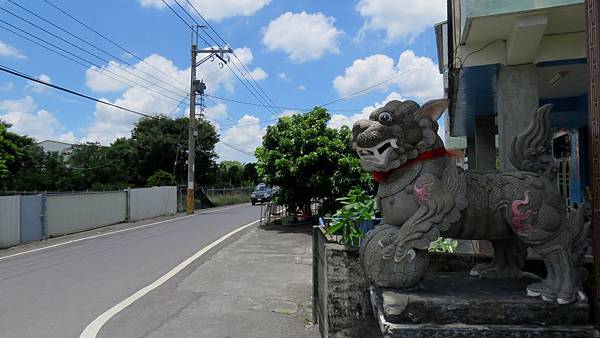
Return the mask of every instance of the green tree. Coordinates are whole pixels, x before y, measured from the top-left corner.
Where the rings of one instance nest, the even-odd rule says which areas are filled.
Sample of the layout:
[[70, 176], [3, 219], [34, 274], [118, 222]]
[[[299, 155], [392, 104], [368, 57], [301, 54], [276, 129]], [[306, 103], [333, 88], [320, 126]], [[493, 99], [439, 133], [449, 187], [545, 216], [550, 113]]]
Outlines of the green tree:
[[281, 118], [276, 125], [268, 127], [261, 146], [255, 151], [258, 160], [257, 167], [259, 177], [268, 185], [280, 187], [279, 201], [292, 210], [299, 208], [307, 210], [312, 200], [318, 200], [322, 202], [321, 213], [330, 213], [337, 209], [339, 202], [335, 199], [348, 194], [352, 187], [359, 187], [366, 191], [370, 192], [372, 188], [372, 181], [369, 175], [360, 169], [357, 154], [351, 149], [349, 141], [350, 131], [346, 126], [339, 130], [327, 127], [330, 116], [325, 109], [317, 107], [310, 112]]
[[0, 179], [6, 178], [9, 174], [9, 163], [13, 162], [14, 160], [15, 145], [6, 138], [7, 130], [6, 126], [4, 124], [0, 124]]
[[7, 180], [3, 180], [1, 185], [3, 190], [22, 191], [62, 191], [81, 190], [79, 183], [79, 174], [68, 165], [65, 155], [55, 152], [47, 153], [41, 148], [35, 145], [26, 148], [27, 156], [22, 158], [16, 171]]
[[217, 180], [215, 184], [220, 187], [237, 187], [241, 186], [243, 179], [244, 170], [244, 166], [241, 162], [237, 161], [223, 161], [218, 164]]
[[0, 120], [0, 180], [5, 179], [10, 176], [14, 175], [16, 171], [18, 171], [26, 160], [31, 158], [31, 152], [29, 148], [34, 145], [34, 139], [27, 137], [18, 135], [7, 130], [11, 127], [11, 125]]
[[171, 174], [167, 172], [160, 170], [158, 170], [148, 178], [147, 182], [147, 186], [171, 186], [176, 184], [175, 181], [175, 177]]
[[110, 146], [103, 146], [97, 143], [86, 143], [73, 146], [67, 158], [67, 162], [69, 166], [77, 175], [77, 185], [79, 190], [118, 190], [126, 188], [130, 185], [130, 172], [131, 158], [119, 156], [119, 152], [122, 141], [118, 140]]
[[[160, 116], [156, 118], [143, 118], [139, 120], [132, 132], [131, 142], [133, 154], [133, 161], [132, 166], [134, 170], [132, 181], [139, 185], [145, 184], [148, 177], [160, 170], [174, 174], [176, 181], [180, 184], [187, 182], [187, 155], [186, 150], [188, 146], [188, 118], [173, 119], [166, 116]], [[213, 125], [203, 119], [198, 119], [197, 124], [197, 133], [195, 167], [195, 180], [197, 185], [208, 185], [214, 182], [216, 174], [216, 154], [214, 150], [215, 145], [218, 141], [218, 135]]]
[[258, 176], [256, 167], [256, 163], [246, 163], [244, 166], [244, 170], [242, 179], [245, 184], [248, 185], [256, 185], [258, 182]]
[[[74, 146], [68, 154], [46, 153], [34, 144], [33, 139], [6, 131], [10, 125], [0, 122], [0, 188], [4, 190], [116, 190], [128, 187], [139, 187], [163, 182], [185, 184], [187, 177], [188, 118], [172, 119], [164, 115], [157, 118], [145, 118], [138, 121], [133, 129], [131, 138], [119, 138], [109, 146], [103, 146], [97, 143], [87, 143]], [[218, 136], [214, 127], [207, 120], [200, 119], [197, 126], [198, 136], [196, 145], [195, 178], [197, 185], [208, 185], [213, 183], [217, 175], [216, 156], [214, 149]], [[167, 173], [174, 181], [163, 174], [149, 178], [160, 172]]]

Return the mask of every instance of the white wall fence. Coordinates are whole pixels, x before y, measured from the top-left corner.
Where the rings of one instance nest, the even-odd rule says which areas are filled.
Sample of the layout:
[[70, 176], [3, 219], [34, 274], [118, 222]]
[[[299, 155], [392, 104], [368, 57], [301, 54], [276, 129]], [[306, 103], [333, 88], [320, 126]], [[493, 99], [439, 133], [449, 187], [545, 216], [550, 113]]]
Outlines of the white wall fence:
[[7, 247], [19, 244], [20, 242], [20, 196], [2, 196], [0, 199], [0, 247]]
[[116, 192], [107, 192], [81, 193], [50, 195], [46, 195], [45, 230], [45, 236], [50, 237], [68, 234], [127, 221], [127, 191], [118, 191]]
[[[5, 248], [24, 242], [79, 232], [127, 221], [136, 221], [166, 215], [171, 215], [177, 213], [177, 189], [173, 186], [131, 189], [123, 191], [67, 193], [39, 195], [40, 203], [36, 204], [29, 201], [31, 196], [0, 196], [0, 248]], [[26, 230], [22, 235], [21, 228]], [[22, 203], [27, 199], [27, 203]]]
[[130, 221], [134, 221], [156, 217], [161, 215], [174, 214], [177, 212], [177, 186], [164, 186], [162, 187], [158, 187], [135, 189], [129, 189], [129, 197], [128, 212]]

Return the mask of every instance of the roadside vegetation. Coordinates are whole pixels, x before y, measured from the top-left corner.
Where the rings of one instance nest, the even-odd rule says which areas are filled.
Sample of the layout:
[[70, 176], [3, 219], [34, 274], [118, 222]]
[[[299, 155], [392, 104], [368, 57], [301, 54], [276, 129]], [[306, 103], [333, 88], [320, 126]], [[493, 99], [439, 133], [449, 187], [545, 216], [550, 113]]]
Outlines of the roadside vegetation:
[[208, 196], [208, 199], [216, 206], [220, 206], [250, 202], [250, 194], [242, 193], [237, 193], [233, 194], [224, 194], [218, 195]]
[[339, 130], [328, 127], [327, 124], [331, 117], [324, 108], [316, 107], [306, 114], [297, 114], [280, 118], [277, 124], [267, 128], [262, 145], [256, 151], [258, 173], [260, 180], [271, 186], [281, 187], [276, 201], [290, 210], [302, 210], [310, 214], [311, 201], [317, 201], [321, 204], [320, 215], [333, 214], [341, 205], [339, 198], [347, 195], [355, 186], [371, 195], [373, 188], [371, 176], [360, 168], [360, 163], [356, 152], [351, 149], [350, 142], [351, 130], [345, 126]]
[[[142, 187], [160, 185], [176, 185], [185, 186], [187, 181], [187, 155], [188, 119], [160, 116], [154, 119], [144, 117], [137, 122], [130, 138], [119, 138], [106, 147], [96, 143], [87, 143], [76, 145], [66, 153], [44, 152], [42, 148], [36, 145], [36, 140], [7, 131], [10, 125], [0, 121], [0, 191], [55, 191], [118, 190], [130, 187]], [[257, 182], [256, 165], [252, 163], [243, 164], [236, 161], [216, 162], [215, 144], [220, 140], [214, 126], [202, 118], [198, 122], [198, 138], [196, 148], [196, 168], [203, 168], [196, 171], [196, 185], [204, 187], [227, 187], [254, 186]]]

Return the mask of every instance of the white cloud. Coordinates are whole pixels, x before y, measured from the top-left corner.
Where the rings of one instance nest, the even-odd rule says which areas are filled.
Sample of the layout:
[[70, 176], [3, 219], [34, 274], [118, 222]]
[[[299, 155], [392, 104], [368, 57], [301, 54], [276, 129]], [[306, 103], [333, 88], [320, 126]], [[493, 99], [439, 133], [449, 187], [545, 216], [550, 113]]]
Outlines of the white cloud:
[[0, 42], [0, 57], [4, 57], [20, 59], [25, 59], [27, 58], [21, 51], [14, 47], [8, 44], [1, 41]]
[[414, 98], [418, 101], [424, 101], [443, 97], [443, 75], [439, 73], [438, 66], [429, 58], [416, 56], [414, 52], [409, 50], [401, 53], [398, 63], [398, 71], [401, 76], [397, 79], [398, 86], [402, 94], [407, 97]]
[[268, 77], [268, 75], [262, 68], [258, 67], [249, 73], [254, 80], [259, 81], [260, 81]]
[[[47, 92], [51, 90], [51, 88], [45, 85], [29, 80], [28, 79], [25, 89], [29, 89], [34, 92], [37, 93], [43, 93]], [[44, 74], [42, 74], [37, 78], [40, 80], [47, 83], [52, 83], [51, 79], [48, 75]]]
[[299, 85], [298, 84], [297, 89], [301, 91], [305, 91], [306, 89], [307, 88], [303, 85]]
[[[271, 0], [221, 0], [217, 1], [207, 0], [189, 0], [192, 4], [207, 20], [220, 21], [226, 18], [238, 16], [250, 16], [271, 2]], [[162, 9], [166, 7], [162, 0], [140, 0], [140, 4], [144, 7], [152, 7]], [[187, 2], [184, 2], [191, 14], [196, 15], [195, 11], [188, 6]], [[173, 0], [166, 0], [170, 5], [175, 3]]]
[[351, 128], [353, 124], [357, 121], [361, 119], [367, 119], [372, 111], [376, 109], [385, 105], [389, 101], [394, 100], [398, 100], [402, 101], [406, 100], [403, 96], [396, 92], [390, 92], [385, 99], [379, 102], [376, 102], [372, 105], [365, 107], [358, 113], [349, 116], [342, 114], [333, 114], [328, 124], [329, 127], [337, 129], [341, 128], [343, 126], [347, 126]]
[[[221, 136], [221, 140], [229, 145], [247, 152], [254, 153], [255, 149], [262, 144], [262, 138], [266, 130], [260, 126], [260, 119], [251, 115], [244, 115], [235, 125], [224, 132]], [[220, 161], [227, 160], [238, 160], [244, 162], [255, 161], [255, 157], [251, 156], [227, 146], [221, 142], [216, 145], [216, 150]]]
[[391, 89], [397, 90], [402, 96], [422, 102], [443, 96], [443, 76], [439, 73], [437, 65], [429, 58], [416, 56], [412, 50], [406, 50], [400, 56], [396, 65], [393, 59], [385, 55], [378, 54], [355, 60], [351, 66], [346, 68], [344, 75], [337, 76], [333, 81], [333, 86], [341, 96], [346, 96], [374, 85], [382, 83], [377, 89], [384, 91]]
[[0, 84], [0, 91], [4, 92], [8, 92], [12, 90], [14, 87], [15, 86], [14, 83], [10, 82], [8, 82]]
[[[176, 67], [173, 62], [157, 54], [153, 54], [144, 59], [147, 64], [140, 61], [132, 66], [112, 61], [107, 65], [100, 68], [93, 66], [86, 70], [86, 85], [92, 90], [96, 92], [119, 92], [131, 87], [131, 86], [143, 88], [141, 85], [163, 92], [171, 96], [176, 96], [172, 91], [182, 95], [187, 95], [187, 83], [189, 83], [189, 68], [181, 70]], [[132, 81], [126, 81], [119, 77], [124, 77]], [[149, 90], [149, 94], [155, 95], [157, 94]]]
[[[142, 88], [142, 85], [172, 96], [183, 96], [188, 94], [190, 68], [180, 69], [170, 60], [158, 54], [152, 54], [144, 59], [145, 63], [140, 61], [132, 66], [120, 64], [114, 61], [100, 68], [93, 66], [86, 70], [86, 85], [95, 92], [120, 92], [132, 86]], [[206, 62], [197, 68], [197, 79], [203, 79], [207, 86], [207, 93], [214, 93], [223, 87], [229, 91], [233, 91], [236, 78], [230, 71], [221, 68], [217, 62]], [[251, 49], [247, 47], [234, 49], [235, 53], [246, 67], [253, 61], [253, 55]], [[258, 67], [249, 72], [258, 82], [269, 76], [262, 68]], [[135, 81], [122, 83], [115, 74]], [[157, 93], [144, 89], [152, 95]]]
[[392, 40], [405, 39], [411, 42], [421, 33], [427, 29], [433, 27], [434, 24], [445, 20], [446, 16], [446, 0], [440, 0], [414, 1], [412, 0], [362, 0], [357, 4], [356, 9], [365, 20], [363, 25], [358, 34], [359, 39], [364, 38], [365, 33], [369, 31], [386, 31], [386, 40]]
[[31, 96], [27, 96], [20, 100], [4, 100], [0, 101], [0, 111], [8, 112], [15, 111], [27, 112], [31, 112], [39, 108]]
[[[344, 75], [337, 76], [333, 81], [334, 87], [342, 97], [354, 92], [360, 90], [373, 84], [379, 83], [396, 75], [397, 71], [395, 67], [393, 59], [385, 55], [375, 54], [362, 59], [355, 60], [351, 66], [346, 68]], [[388, 87], [383, 85], [380, 89], [384, 90]]]
[[277, 75], [277, 77], [281, 80], [286, 81], [290, 81], [290, 80], [286, 73], [282, 72], [279, 72]]
[[[86, 84], [93, 90], [99, 92], [122, 92], [119, 98], [113, 101], [105, 100], [124, 107], [150, 115], [161, 114], [168, 114], [174, 111], [182, 113], [181, 109], [176, 109], [177, 105], [188, 93], [187, 84], [189, 80], [190, 68], [180, 69], [169, 60], [154, 53], [143, 60], [161, 71], [155, 69], [142, 62], [129, 66], [125, 66], [112, 62], [96, 71], [89, 69], [86, 73]], [[134, 124], [140, 117], [127, 112], [97, 103], [94, 114], [95, 120], [88, 128], [83, 140], [108, 144], [120, 137], [128, 137]], [[197, 79], [204, 79], [207, 86], [206, 92], [211, 94], [222, 88], [232, 92], [235, 88], [235, 77], [228, 71], [222, 69], [215, 63], [207, 62], [199, 67], [197, 71]], [[139, 79], [135, 81], [154, 90], [154, 92], [139, 85], [126, 88], [114, 80], [106, 77], [106, 70], [109, 69], [114, 72], [122, 72], [124, 67], [147, 81]], [[242, 62], [247, 66], [253, 61], [252, 51], [248, 48], [241, 48], [234, 50]], [[256, 68], [250, 72], [258, 82], [268, 76], [261, 68]], [[209, 108], [207, 114], [217, 118], [219, 109]], [[176, 86], [175, 88], [162, 83], [154, 78], [163, 80]], [[155, 92], [160, 92], [174, 98], [169, 100]], [[177, 93], [177, 98], [174, 93], [167, 92], [165, 88]], [[187, 109], [183, 113], [188, 114]]]
[[279, 117], [291, 116], [296, 114], [300, 114], [303, 112], [296, 110], [291, 110], [287, 109], [289, 110], [285, 110], [277, 115]]
[[335, 18], [331, 17], [327, 17], [321, 13], [309, 14], [304, 11], [300, 13], [286, 12], [271, 22], [263, 30], [263, 36], [262, 41], [269, 51], [280, 50], [284, 51], [293, 62], [304, 62], [317, 59], [327, 53], [338, 54], [340, 51], [338, 37], [344, 33], [334, 26]]
[[441, 139], [444, 144], [446, 144], [446, 132], [445, 134], [446, 128], [445, 122], [446, 120], [446, 116], [447, 112], [444, 112], [440, 118], [438, 120], [438, 135]]
[[224, 118], [227, 116], [227, 108], [226, 104], [219, 102], [218, 103], [212, 106], [208, 107], [205, 108], [204, 114], [207, 119], [216, 123], [217, 120]]
[[21, 135], [26, 135], [35, 138], [38, 142], [48, 139], [72, 143], [76, 143], [77, 139], [73, 133], [69, 131], [59, 122], [55, 116], [46, 110], [42, 109], [38, 109], [38, 106], [31, 96], [27, 96], [19, 100], [6, 100], [0, 101], [0, 120], [7, 122], [12, 125], [10, 131], [14, 132]]
[[114, 92], [123, 90], [127, 88], [127, 81], [122, 82], [115, 80], [121, 76], [129, 78], [131, 75], [126, 73], [120, 66], [120, 64], [112, 60], [107, 67], [100, 68], [92, 66], [86, 70], [85, 83], [90, 89], [96, 92]]

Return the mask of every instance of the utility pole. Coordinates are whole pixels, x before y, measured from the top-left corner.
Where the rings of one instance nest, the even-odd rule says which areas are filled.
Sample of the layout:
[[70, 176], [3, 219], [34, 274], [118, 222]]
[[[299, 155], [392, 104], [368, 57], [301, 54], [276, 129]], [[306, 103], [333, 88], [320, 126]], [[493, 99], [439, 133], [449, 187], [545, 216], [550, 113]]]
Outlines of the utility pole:
[[187, 214], [189, 215], [194, 213], [195, 196], [194, 195], [195, 169], [195, 148], [196, 122], [195, 118], [196, 94], [195, 85], [196, 69], [197, 45], [195, 41], [194, 31], [192, 31], [191, 60], [191, 67], [190, 94], [189, 117], [188, 140], [188, 182], [186, 198], [187, 200]]
[[[224, 55], [233, 52], [230, 48], [220, 47], [211, 47], [207, 49], [198, 50], [198, 29], [206, 26], [195, 26], [192, 30], [191, 49], [191, 63], [190, 94], [189, 117], [188, 144], [188, 180], [186, 204], [187, 214], [189, 215], [194, 213], [195, 195], [194, 196], [195, 186], [195, 149], [197, 133], [196, 116], [195, 108], [196, 106], [196, 94], [200, 94], [202, 100], [200, 106], [203, 113], [203, 98], [206, 87], [203, 81], [196, 80], [196, 68], [200, 65], [208, 60], [214, 60], [215, 57], [220, 60], [219, 64], [221, 67], [228, 62], [229, 58]], [[196, 60], [199, 53], [207, 55], [199, 61]]]

